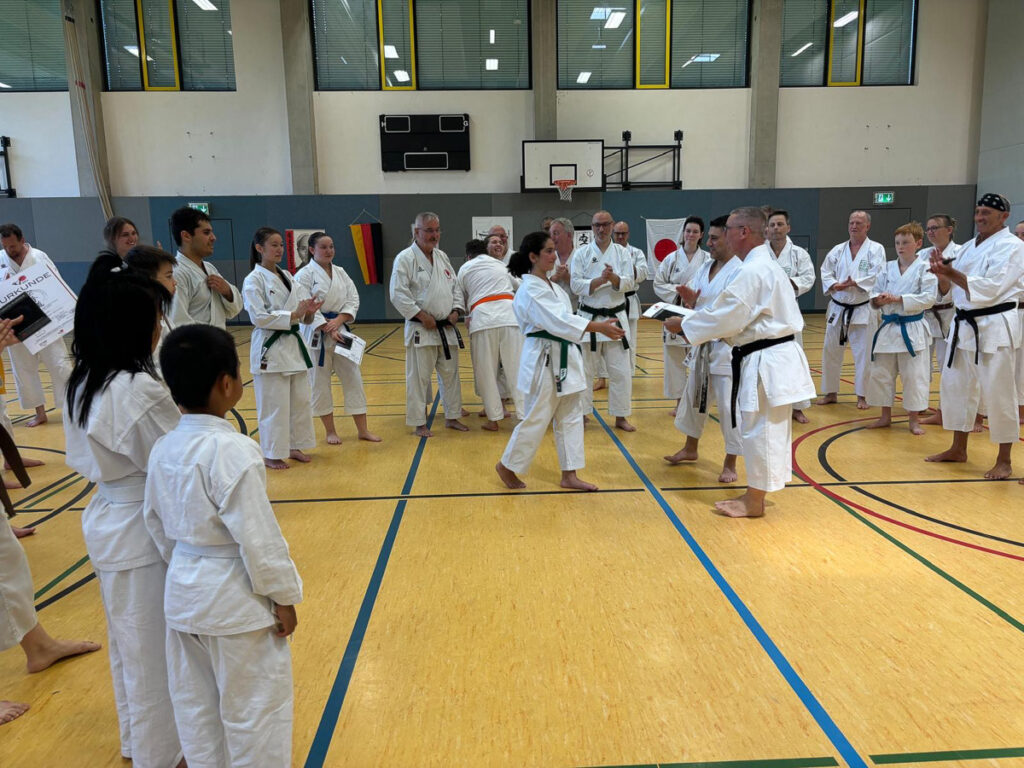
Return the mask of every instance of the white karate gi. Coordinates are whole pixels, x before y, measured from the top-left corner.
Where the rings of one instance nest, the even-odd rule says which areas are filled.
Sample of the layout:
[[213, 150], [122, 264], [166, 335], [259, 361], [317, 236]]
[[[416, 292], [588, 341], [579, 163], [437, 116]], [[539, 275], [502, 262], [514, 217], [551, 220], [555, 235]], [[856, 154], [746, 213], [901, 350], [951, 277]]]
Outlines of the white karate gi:
[[[711, 256], [708, 252], [699, 248], [690, 259], [681, 246], [661, 262], [654, 278], [654, 291], [661, 301], [681, 305], [681, 300], [675, 290], [676, 286], [688, 284]], [[684, 392], [687, 374], [685, 362], [690, 347], [682, 337], [663, 330], [664, 362], [664, 397], [679, 400]]]
[[[726, 453], [734, 455], [742, 454], [742, 446], [739, 428], [732, 426], [731, 411], [731, 346], [721, 339], [708, 342], [710, 349], [707, 382], [708, 386], [706, 405], [708, 409], [713, 402], [717, 402], [720, 426], [725, 443]], [[703, 376], [695, 375], [696, 358], [700, 351], [700, 347], [693, 347], [687, 359], [689, 374], [683, 396], [678, 407], [674, 423], [678, 430], [689, 437], [700, 439], [706, 423], [708, 411], [700, 412], [698, 399]], [[733, 256], [718, 269], [714, 277], [710, 279], [710, 269], [718, 262], [708, 259], [689, 285], [700, 294], [695, 308], [699, 309], [709, 305], [737, 274], [744, 262]]]
[[[455, 273], [445, 253], [438, 248], [434, 248], [432, 263], [414, 242], [395, 257], [390, 285], [390, 301], [405, 319], [404, 340], [406, 351], [407, 407], [405, 424], [416, 427], [425, 425], [430, 404], [431, 374], [435, 369], [446, 419], [458, 419], [461, 413], [461, 387], [458, 376], [458, 343], [454, 328], [427, 329], [421, 323], [410, 320], [422, 310], [439, 320], [445, 319], [456, 309], [464, 312], [465, 306]], [[448, 342], [450, 359], [446, 359], [440, 336], [442, 329]]]
[[318, 417], [334, 413], [331, 387], [332, 370], [342, 383], [345, 412], [351, 416], [367, 414], [367, 403], [359, 366], [349, 359], [335, 353], [336, 342], [331, 338], [326, 337], [318, 330], [328, 319], [323, 313], [348, 314], [355, 320], [361, 302], [354, 283], [341, 266], [332, 263], [330, 273], [312, 260], [295, 274], [294, 280], [312, 297], [324, 302], [311, 324], [300, 324], [300, 331], [309, 348], [313, 364], [308, 376], [312, 393], [312, 415]]
[[[630, 416], [633, 372], [630, 350], [636, 339], [630, 335], [625, 294], [635, 289], [633, 256], [624, 248], [611, 241], [603, 253], [594, 241], [575, 250], [571, 259], [570, 281], [573, 292], [579, 297], [578, 313], [588, 320], [605, 321], [613, 318], [594, 315], [583, 308], [601, 309], [622, 308], [614, 317], [625, 332], [628, 347], [601, 334], [596, 334], [596, 351], [591, 349], [591, 335], [584, 339], [583, 356], [589, 384], [584, 395], [583, 414], [589, 414], [593, 407], [593, 380], [598, 374], [598, 360], [604, 360], [607, 369], [608, 389], [608, 414], [616, 418]], [[609, 283], [603, 284], [591, 295], [590, 282], [601, 275], [606, 265], [610, 265], [619, 279], [618, 290]]]
[[[926, 312], [925, 318], [932, 340], [932, 346], [934, 350], [934, 370], [940, 374], [945, 362], [945, 354], [947, 350], [945, 338], [954, 314], [950, 289], [946, 294], [938, 295], [934, 306]], [[955, 258], [962, 246], [956, 244], [951, 241], [942, 252], [942, 258], [951, 259]], [[918, 251], [918, 256], [930, 267], [930, 258], [934, 248], [930, 246]], [[949, 306], [944, 308], [936, 308], [945, 305]]]
[[[903, 384], [903, 406], [909, 412], [923, 411], [928, 405], [931, 375], [930, 354], [931, 335], [926, 320], [922, 319], [905, 324], [904, 328], [914, 354], [908, 352], [906, 341], [898, 323], [892, 322], [882, 325], [878, 330], [874, 345], [874, 358], [871, 363], [867, 393], [868, 405], [892, 407], [895, 396], [895, 378], [898, 372]], [[928, 270], [928, 263], [917, 258], [901, 273], [898, 259], [887, 262], [871, 293], [872, 298], [885, 293], [902, 296], [902, 305], [890, 304], [881, 308], [880, 323], [889, 315], [909, 316], [928, 312], [935, 302], [938, 294], [937, 277]]]
[[631, 344], [630, 349], [630, 354], [632, 366], [631, 370], [635, 371], [638, 346], [638, 321], [641, 315], [641, 303], [638, 293], [643, 282], [649, 278], [649, 268], [646, 254], [642, 250], [631, 245], [626, 245], [627, 249], [633, 258], [634, 270], [634, 287], [631, 291], [631, 295], [627, 296], [628, 308], [627, 314], [629, 323]]
[[4, 519], [0, 520], [0, 651], [6, 650], [19, 644], [26, 634], [32, 630], [38, 622], [34, 606], [34, 590], [31, 574], [25, 553], [1, 509], [0, 514]]
[[285, 768], [291, 765], [293, 692], [290, 654], [286, 638], [275, 637], [274, 604], [295, 605], [302, 600], [302, 585], [268, 499], [264, 466], [256, 444], [220, 417], [202, 414], [185, 414], [177, 428], [158, 441], [151, 454], [143, 514], [146, 526], [168, 566], [163, 606], [166, 617], [169, 679], [175, 717], [189, 768]]
[[[20, 406], [27, 411], [45, 405], [45, 396], [39, 372], [39, 362], [45, 365], [51, 377], [54, 406], [57, 410], [63, 408], [67, 381], [71, 372], [71, 365], [68, 360], [66, 347], [63, 338], [57, 339], [34, 355], [24, 345], [19, 343], [7, 348]], [[0, 279], [7, 279], [27, 268], [42, 263], [59, 276], [59, 272], [51, 259], [41, 250], [28, 246], [28, 251], [19, 267], [4, 251], [0, 249]]]
[[162, 606], [166, 567], [144, 524], [142, 512], [147, 463], [153, 444], [176, 425], [181, 416], [164, 384], [145, 373], [118, 372], [103, 391], [94, 396], [85, 428], [79, 427], [80, 402], [76, 402], [73, 422], [66, 408], [63, 415], [67, 465], [98, 486], [81, 517], [86, 549], [98, 577], [108, 630], [108, 646], [123, 756], [130, 757], [138, 768], [173, 768], [182, 756], [167, 681], [164, 616]]
[[[243, 282], [243, 302], [254, 326], [250, 346], [250, 365], [258, 414], [260, 444], [266, 459], [287, 459], [291, 450], [307, 450], [315, 447], [308, 378], [309, 352], [296, 324], [292, 324], [291, 313], [297, 310], [300, 301], [309, 297], [304, 287], [282, 271], [275, 273], [257, 264]], [[265, 348], [278, 331], [282, 332], [272, 346]]]
[[[877, 313], [869, 304], [870, 293], [886, 261], [885, 249], [881, 244], [866, 238], [858, 251], [856, 258], [852, 258], [849, 240], [837, 245], [830, 250], [821, 266], [822, 289], [826, 296], [830, 296], [822, 354], [821, 386], [823, 394], [835, 393], [839, 391], [842, 364], [846, 346], [840, 345], [842, 320], [845, 308], [836, 303], [841, 302], [848, 305], [863, 304], [853, 309], [849, 325], [848, 344], [853, 354], [855, 370], [855, 392], [858, 397], [865, 397], [870, 363], [870, 340], [876, 327]], [[831, 285], [851, 278], [857, 283], [854, 287], [828, 294]]]
[[[795, 341], [779, 344], [748, 355], [742, 361], [737, 408], [740, 412], [742, 451], [750, 487], [765, 491], [781, 490], [792, 477], [791, 428], [792, 405], [813, 396], [814, 388], [803, 349]], [[734, 346], [761, 340], [781, 338], [799, 332], [803, 326], [803, 320], [788, 278], [777, 263], [768, 245], [762, 244], [749, 252], [734, 277], [712, 302], [683, 322], [683, 333], [693, 346], [719, 337]]]
[[[516, 287], [515, 282], [504, 263], [484, 253], [463, 264], [458, 273], [458, 282], [469, 313], [470, 347], [476, 390], [481, 397], [488, 421], [497, 421], [503, 419], [504, 409], [498, 380], [499, 366], [506, 372], [518, 372], [523, 340], [512, 305]], [[524, 404], [522, 394], [516, 387], [510, 387], [518, 419], [522, 419]]]
[[176, 255], [177, 264], [173, 270], [176, 287], [170, 313], [174, 327], [189, 324], [207, 324], [226, 329], [226, 321], [237, 316], [243, 307], [242, 297], [232, 284], [232, 300], [227, 300], [219, 293], [211, 290], [207, 284], [207, 278], [211, 275], [221, 275], [216, 267], [209, 261], [204, 261], [201, 268], [179, 251]]
[[[813, 261], [807, 251], [803, 248], [794, 244], [787, 235], [785, 245], [776, 258], [777, 262], [789, 278], [795, 289], [795, 296], [798, 298], [812, 289], [816, 278]], [[794, 404], [794, 409], [805, 410], [811, 407], [812, 400], [808, 400]], [[802, 348], [803, 344], [802, 332], [796, 335], [796, 341]]]
[[[955, 284], [951, 290], [953, 302], [957, 309], [969, 310], [1013, 302], [1014, 306], [1001, 313], [975, 318], [980, 336], [980, 349], [971, 326], [966, 321], [959, 323], [959, 339], [953, 356], [952, 367], [948, 367], [949, 353], [943, 364], [940, 392], [944, 429], [970, 433], [979, 407], [979, 395], [983, 397], [989, 422], [990, 441], [999, 444], [1017, 442], [1019, 431], [1015, 370], [1015, 355], [1022, 342], [1020, 316], [1016, 305], [1024, 272], [1024, 243], [1014, 236], [1006, 227], [977, 245], [974, 238], [963, 245], [956, 258], [955, 268], [967, 276], [970, 295]], [[950, 346], [957, 326], [955, 319], [945, 339]], [[975, 349], [980, 360], [975, 364]]]
[[[557, 284], [527, 273], [512, 305], [520, 328], [525, 337], [518, 371], [517, 388], [524, 393], [525, 414], [512, 433], [500, 462], [516, 474], [525, 472], [529, 467], [550, 424], [552, 428], [561, 471], [577, 470], [584, 467], [583, 398], [591, 383], [586, 374], [578, 343], [588, 343], [584, 332], [590, 321], [573, 313], [569, 295]], [[525, 335], [536, 331], [544, 331], [569, 341], [566, 372], [560, 388], [556, 382], [560, 366], [561, 344], [550, 340]]]

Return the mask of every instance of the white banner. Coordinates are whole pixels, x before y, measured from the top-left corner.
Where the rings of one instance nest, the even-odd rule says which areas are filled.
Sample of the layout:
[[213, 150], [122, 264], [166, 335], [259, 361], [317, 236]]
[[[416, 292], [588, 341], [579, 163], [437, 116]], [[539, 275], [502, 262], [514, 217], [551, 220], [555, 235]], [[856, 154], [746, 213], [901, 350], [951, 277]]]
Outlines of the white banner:
[[685, 221], [685, 217], [676, 219], [646, 219], [647, 243], [647, 255], [649, 268], [652, 279], [662, 261], [677, 250], [682, 239]]

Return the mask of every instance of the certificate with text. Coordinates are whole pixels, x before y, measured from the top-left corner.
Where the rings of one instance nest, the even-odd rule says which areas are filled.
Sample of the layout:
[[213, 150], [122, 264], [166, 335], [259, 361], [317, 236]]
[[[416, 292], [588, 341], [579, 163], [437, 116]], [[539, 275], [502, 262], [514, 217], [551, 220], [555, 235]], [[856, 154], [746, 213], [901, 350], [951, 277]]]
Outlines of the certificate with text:
[[37, 263], [0, 282], [0, 316], [6, 317], [23, 316], [22, 325], [14, 330], [30, 353], [34, 354], [73, 330], [77, 297], [67, 284], [46, 263]]

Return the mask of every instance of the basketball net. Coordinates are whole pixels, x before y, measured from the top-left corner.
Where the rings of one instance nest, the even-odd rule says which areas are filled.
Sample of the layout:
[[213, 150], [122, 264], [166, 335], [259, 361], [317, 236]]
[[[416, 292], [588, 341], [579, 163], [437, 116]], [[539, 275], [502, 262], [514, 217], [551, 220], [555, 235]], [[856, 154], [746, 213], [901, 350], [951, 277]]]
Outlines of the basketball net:
[[572, 179], [566, 179], [562, 180], [555, 180], [552, 182], [558, 189], [561, 201], [571, 201], [572, 197], [572, 190], [577, 182]]

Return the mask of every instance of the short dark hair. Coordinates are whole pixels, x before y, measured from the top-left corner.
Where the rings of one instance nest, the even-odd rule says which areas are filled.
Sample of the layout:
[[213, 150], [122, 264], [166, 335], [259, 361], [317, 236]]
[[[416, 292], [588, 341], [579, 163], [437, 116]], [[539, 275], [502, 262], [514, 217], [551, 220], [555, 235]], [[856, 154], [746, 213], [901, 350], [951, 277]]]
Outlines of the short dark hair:
[[164, 340], [160, 353], [161, 372], [175, 402], [183, 408], [190, 410], [198, 410], [208, 406], [211, 392], [216, 383], [224, 373], [238, 379], [239, 373], [239, 360], [234, 341], [228, 332], [217, 327], [204, 324], [193, 324], [177, 327]]
[[517, 277], [521, 277], [531, 271], [532, 265], [530, 254], [540, 254], [546, 243], [551, 239], [549, 234], [543, 231], [528, 233], [523, 239], [517, 251], [511, 255], [508, 266], [509, 273]]
[[204, 222], [210, 222], [209, 216], [201, 211], [185, 206], [184, 206], [174, 211], [171, 215], [170, 222], [173, 238], [178, 246], [182, 245], [181, 231], [186, 231], [192, 234]]
[[705, 230], [705, 223], [702, 217], [696, 216], [688, 216], [684, 222], [684, 230], [685, 226], [691, 223], [696, 223], [700, 227], [702, 235]]
[[108, 247], [116, 252], [116, 240], [120, 235], [125, 226], [130, 225], [138, 232], [138, 227], [130, 219], [120, 216], [114, 216], [105, 223], [103, 230], [103, 237]]
[[474, 238], [468, 241], [465, 246], [465, 254], [468, 259], [476, 256], [482, 255], [487, 253], [487, 242], [483, 239]]
[[723, 215], [715, 218], [710, 221], [709, 227], [713, 227], [725, 230], [727, 223], [728, 219], [728, 215]]
[[957, 222], [951, 215], [943, 213], [936, 213], [928, 216], [928, 219], [932, 219], [944, 221], [943, 226], [951, 227], [955, 229]]
[[775, 209], [770, 212], [768, 217], [769, 221], [772, 217], [780, 215], [784, 217], [787, 223], [791, 222], [790, 221], [790, 216], [789, 212], [783, 209]]
[[175, 257], [168, 252], [155, 246], [137, 245], [128, 251], [125, 257], [125, 263], [132, 269], [155, 280], [161, 265], [166, 263], [174, 267], [177, 263]]
[[22, 231], [19, 226], [13, 223], [6, 223], [4, 224], [0, 224], [0, 237], [9, 237], [13, 235], [19, 240], [23, 240], [24, 238]]

